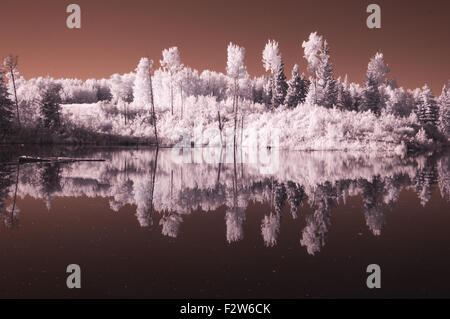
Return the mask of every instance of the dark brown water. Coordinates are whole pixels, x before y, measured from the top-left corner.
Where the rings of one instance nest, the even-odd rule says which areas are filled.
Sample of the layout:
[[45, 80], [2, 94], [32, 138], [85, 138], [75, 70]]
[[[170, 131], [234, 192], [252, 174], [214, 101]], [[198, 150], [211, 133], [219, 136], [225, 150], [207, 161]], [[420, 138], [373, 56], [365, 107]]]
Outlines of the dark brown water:
[[[93, 297], [108, 298], [261, 298], [348, 297], [450, 297], [450, 159], [448, 155], [434, 155], [404, 158], [342, 153], [280, 153], [278, 166], [270, 173], [262, 172], [258, 164], [177, 163], [171, 150], [137, 150], [99, 151], [93, 150], [80, 155], [104, 158], [106, 162], [82, 162], [66, 164], [0, 165], [0, 298]], [[69, 290], [66, 285], [66, 267], [70, 264], [80, 264], [82, 275], [82, 288]], [[366, 266], [377, 263], [381, 268], [381, 289], [371, 289], [366, 287]], [[77, 155], [81, 152], [62, 152], [47, 151], [48, 155]]]

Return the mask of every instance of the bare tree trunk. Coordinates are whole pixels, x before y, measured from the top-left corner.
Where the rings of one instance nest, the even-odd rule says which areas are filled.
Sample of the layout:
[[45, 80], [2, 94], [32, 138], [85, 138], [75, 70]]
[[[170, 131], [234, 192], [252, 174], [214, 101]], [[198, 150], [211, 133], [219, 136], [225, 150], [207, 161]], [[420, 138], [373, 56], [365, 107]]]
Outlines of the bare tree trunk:
[[159, 148], [157, 146], [156, 152], [155, 161], [152, 174], [152, 182], [150, 206], [150, 214], [149, 218], [151, 219], [153, 214], [153, 206], [154, 192], [156, 176], [157, 165]]
[[217, 184], [216, 182], [217, 187], [219, 186], [220, 182], [220, 178], [222, 163], [222, 156], [223, 148], [221, 148], [220, 153], [219, 164], [218, 169]]
[[159, 143], [158, 139], [157, 128], [156, 117], [154, 103], [153, 90], [152, 81], [152, 77], [150, 73], [150, 94], [151, 104], [152, 120], [154, 128], [154, 133], [156, 140], [157, 148], [159, 147]]
[[218, 122], [220, 135], [220, 139], [221, 147], [223, 146], [222, 129], [223, 128], [222, 125], [220, 111], [219, 109], [217, 110], [218, 114]]
[[15, 79], [14, 73], [12, 67], [10, 70], [13, 84], [13, 88], [15, 97], [15, 102], [16, 108], [17, 120], [19, 128], [21, 128], [21, 124], [19, 110], [17, 94], [16, 88]]
[[17, 167], [17, 171], [16, 182], [14, 195], [13, 204], [11, 212], [11, 217], [14, 218], [14, 213], [16, 205], [17, 194], [18, 190], [19, 179], [20, 173], [20, 165], [18, 162]]
[[317, 78], [314, 78], [314, 90], [315, 88], [314, 97], [315, 103], [317, 106]]
[[127, 125], [128, 113], [128, 106], [129, 105], [125, 104], [125, 125]]

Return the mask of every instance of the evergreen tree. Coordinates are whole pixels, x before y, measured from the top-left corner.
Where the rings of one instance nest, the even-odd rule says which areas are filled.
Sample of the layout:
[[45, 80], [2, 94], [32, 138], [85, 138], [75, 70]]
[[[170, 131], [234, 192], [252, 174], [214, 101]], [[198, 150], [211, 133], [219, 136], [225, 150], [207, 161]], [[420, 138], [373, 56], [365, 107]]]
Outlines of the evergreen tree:
[[340, 78], [338, 79], [337, 84], [337, 99], [336, 104], [337, 108], [341, 109], [342, 110], [352, 110], [352, 106], [353, 102], [352, 99], [351, 94], [349, 91], [349, 86], [347, 77], [346, 75], [343, 83]]
[[318, 96], [318, 104], [328, 108], [332, 108], [336, 104], [337, 100], [337, 92], [336, 81], [334, 78], [333, 66], [330, 60], [330, 54], [328, 45], [326, 39], [324, 42], [323, 49], [320, 55], [320, 66], [318, 70], [318, 78], [319, 76], [318, 86], [317, 90], [323, 91]]
[[363, 111], [372, 111], [376, 116], [380, 115], [381, 109], [381, 105], [380, 101], [381, 101], [380, 93], [378, 89], [378, 83], [375, 78], [372, 74], [368, 74], [366, 79], [365, 86], [363, 91], [362, 100], [358, 110]]
[[4, 73], [0, 68], [0, 140], [4, 134], [8, 132], [12, 124], [14, 114], [12, 110], [14, 105], [13, 101], [9, 98], [9, 94], [6, 86], [4, 77]]
[[44, 91], [42, 99], [40, 105], [40, 109], [43, 120], [44, 127], [49, 128], [56, 128], [60, 126], [60, 107], [61, 99], [59, 93], [61, 89], [61, 85], [51, 85]]
[[272, 106], [273, 87], [273, 83], [274, 83], [272, 75], [268, 75], [270, 76], [266, 77], [266, 81], [264, 85], [264, 101], [268, 108], [271, 108]]
[[441, 96], [439, 98], [439, 110], [440, 108], [439, 116], [439, 120], [440, 130], [442, 133], [447, 139], [450, 138], [450, 81], [448, 85], [443, 87]]
[[363, 93], [361, 104], [359, 107], [359, 111], [371, 111], [378, 116], [380, 114], [385, 102], [385, 98], [380, 91], [380, 86], [386, 84], [386, 75], [389, 71], [389, 68], [385, 65], [384, 60], [383, 54], [378, 52], [369, 62], [366, 76], [365, 87]]
[[297, 64], [295, 64], [292, 71], [292, 75], [291, 80], [288, 81], [288, 87], [284, 104], [291, 108], [296, 107], [299, 103], [303, 103], [305, 99], [306, 93], [304, 75], [303, 73], [301, 78], [299, 75], [299, 68]]
[[304, 73], [303, 72], [300, 78], [302, 84], [300, 93], [300, 97], [299, 101], [300, 103], [304, 103], [309, 90], [310, 84], [311, 86], [311, 81], [307, 79], [306, 78]]
[[286, 82], [286, 77], [284, 73], [284, 64], [282, 58], [281, 61], [278, 67], [277, 73], [275, 74], [273, 90], [272, 99], [272, 106], [275, 108], [284, 103], [286, 97], [288, 86]]
[[422, 89], [416, 110], [418, 118], [420, 122], [423, 126], [428, 126], [433, 128], [437, 128], [439, 119], [439, 106], [436, 101], [429, 87], [426, 84]]

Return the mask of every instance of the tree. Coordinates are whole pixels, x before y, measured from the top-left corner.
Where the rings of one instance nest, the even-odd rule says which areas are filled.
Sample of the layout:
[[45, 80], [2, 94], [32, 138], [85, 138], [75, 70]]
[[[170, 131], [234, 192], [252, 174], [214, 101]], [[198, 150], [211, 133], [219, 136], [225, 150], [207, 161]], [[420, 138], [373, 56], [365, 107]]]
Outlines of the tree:
[[[304, 56], [308, 63], [308, 70], [315, 76], [311, 85], [314, 85], [314, 103], [317, 104], [317, 84], [318, 72], [321, 62], [321, 52], [323, 44], [323, 40], [322, 36], [318, 35], [317, 32], [314, 32], [309, 35], [308, 41], [303, 41], [302, 46], [304, 49]], [[312, 90], [309, 91], [312, 92]]]
[[4, 134], [8, 132], [11, 127], [13, 119], [13, 113], [12, 109], [13, 107], [13, 103], [9, 97], [9, 94], [5, 83], [4, 74], [3, 70], [0, 69], [0, 141]]
[[385, 64], [384, 59], [383, 53], [379, 52], [377, 52], [373, 58], [370, 61], [368, 65], [367, 73], [371, 75], [377, 83], [379, 85], [387, 83], [386, 76], [389, 72], [390, 71], [387, 65]]
[[353, 103], [350, 91], [349, 90], [349, 85], [347, 75], [346, 75], [343, 82], [342, 82], [340, 77], [337, 81], [337, 91], [336, 104], [337, 108], [341, 109], [342, 110], [352, 110]]
[[280, 64], [279, 64], [277, 72], [274, 79], [274, 85], [272, 99], [272, 104], [274, 108], [275, 108], [284, 103], [286, 97], [288, 86], [286, 82], [286, 77], [284, 73], [284, 64], [282, 59], [280, 59]]
[[112, 102], [115, 104], [121, 100], [127, 103], [131, 103], [133, 100], [133, 91], [134, 77], [131, 73], [129, 74], [123, 74], [125, 75], [115, 74], [111, 75], [110, 80], [110, 88], [112, 96]]
[[133, 94], [134, 98], [133, 102], [136, 106], [148, 108], [151, 104], [152, 97], [151, 78], [150, 71], [153, 65], [153, 61], [148, 59], [147, 57], [142, 57], [136, 69], [136, 75], [133, 88]]
[[288, 82], [288, 87], [285, 102], [286, 105], [291, 108], [296, 107], [300, 102], [300, 96], [301, 92], [302, 84], [299, 74], [299, 68], [297, 64], [295, 64], [292, 70], [292, 74], [291, 78]]
[[180, 55], [177, 47], [172, 47], [162, 51], [163, 60], [160, 60], [160, 64], [165, 70], [165, 71], [169, 73], [170, 79], [170, 91], [171, 111], [172, 116], [173, 114], [173, 99], [174, 101], [173, 92], [173, 87], [174, 77], [177, 77], [179, 72], [182, 70], [183, 66], [181, 63]]
[[4, 60], [4, 66], [10, 74], [11, 80], [12, 80], [13, 90], [15, 98], [16, 112], [17, 122], [20, 129], [21, 126], [19, 110], [17, 94], [15, 79], [15, 75], [17, 71], [18, 67], [18, 56], [8, 55]]
[[366, 78], [365, 87], [363, 91], [362, 99], [360, 107], [360, 111], [372, 111], [376, 116], [380, 115], [381, 110], [380, 103], [381, 99], [380, 94], [378, 88], [378, 83], [374, 77], [369, 73]]
[[238, 111], [238, 100], [240, 88], [240, 83], [245, 81], [248, 77], [247, 69], [244, 64], [245, 53], [245, 49], [234, 44], [230, 43], [227, 49], [227, 65], [226, 69], [229, 80], [229, 87], [233, 95], [234, 126], [234, 145], [236, 146], [237, 117]]
[[305, 75], [303, 74], [299, 77], [299, 67], [296, 63], [292, 70], [292, 76], [288, 83], [288, 87], [286, 95], [285, 102], [284, 102], [288, 107], [292, 108], [296, 107], [300, 103], [304, 103], [309, 84], [307, 80], [305, 79]]
[[282, 63], [281, 56], [279, 52], [278, 44], [279, 43], [273, 40], [269, 40], [266, 44], [264, 49], [262, 53], [262, 60], [264, 67], [267, 72], [270, 72], [269, 77], [267, 91], [268, 101], [268, 105], [272, 106], [272, 102], [274, 101], [275, 89], [276, 81], [275, 74], [279, 72], [280, 66]]
[[439, 106], [436, 101], [429, 87], [426, 84], [422, 89], [416, 110], [418, 118], [420, 122], [424, 127], [428, 127], [436, 129], [438, 125], [439, 115]]
[[57, 128], [61, 125], [60, 118], [60, 108], [61, 100], [60, 96], [61, 84], [52, 84], [44, 91], [40, 105], [40, 110], [45, 128], [51, 129], [53, 128]]
[[439, 126], [440, 130], [442, 133], [447, 139], [450, 138], [450, 82], [449, 80], [449, 84], [443, 86], [442, 92], [439, 98], [439, 110], [440, 108], [439, 117]]
[[327, 108], [332, 108], [336, 104], [337, 100], [337, 92], [336, 81], [334, 78], [333, 66], [330, 60], [330, 54], [328, 45], [326, 40], [324, 40], [323, 48], [320, 54], [320, 62], [318, 70], [317, 68], [318, 86], [316, 89], [321, 91], [320, 98], [315, 102], [318, 104], [323, 106]]
[[384, 99], [380, 91], [380, 86], [386, 83], [386, 76], [390, 69], [385, 65], [384, 60], [383, 53], [377, 52], [373, 58], [369, 62], [367, 72], [366, 74], [365, 87], [363, 91], [362, 101], [360, 107], [360, 111], [372, 111], [374, 114], [379, 115], [384, 105], [383, 104]]

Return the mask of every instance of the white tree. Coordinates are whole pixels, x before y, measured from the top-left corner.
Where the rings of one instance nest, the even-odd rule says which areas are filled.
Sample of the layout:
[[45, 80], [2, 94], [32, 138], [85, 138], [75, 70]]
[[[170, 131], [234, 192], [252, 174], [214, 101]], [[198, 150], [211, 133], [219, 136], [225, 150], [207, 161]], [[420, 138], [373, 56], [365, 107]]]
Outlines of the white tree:
[[383, 53], [379, 52], [377, 52], [373, 58], [372, 57], [368, 65], [367, 74], [371, 76], [378, 85], [382, 84], [387, 83], [386, 78], [386, 76], [389, 72], [390, 71], [387, 65], [385, 64], [384, 59]]
[[239, 92], [241, 87], [243, 83], [248, 83], [248, 75], [247, 70], [244, 63], [245, 55], [245, 49], [234, 44], [230, 43], [227, 49], [227, 65], [226, 69], [227, 75], [229, 79], [229, 88], [233, 95], [234, 126], [234, 145], [236, 145], [237, 116], [238, 112], [238, 102]]
[[262, 60], [265, 70], [273, 74], [278, 71], [278, 69], [281, 63], [281, 56], [279, 52], [278, 42], [277, 42], [273, 40], [268, 40], [262, 53]]
[[337, 100], [337, 92], [336, 81], [334, 78], [333, 66], [330, 60], [330, 56], [328, 44], [326, 39], [323, 44], [323, 48], [320, 54], [320, 64], [317, 70], [318, 83], [318, 87], [315, 89], [321, 91], [321, 99], [316, 99], [316, 103], [331, 109], [336, 104]]
[[435, 98], [432, 93], [430, 88], [426, 84], [422, 89], [416, 111], [419, 120], [422, 125], [426, 126], [430, 126], [437, 129], [439, 118], [439, 106], [437, 103]]
[[263, 65], [266, 71], [270, 73], [269, 78], [268, 85], [268, 89], [269, 103], [272, 103], [272, 100], [275, 88], [275, 75], [279, 71], [282, 62], [280, 53], [279, 52], [279, 47], [278, 42], [272, 40], [268, 40], [262, 53], [262, 59]]
[[314, 85], [314, 89], [309, 91], [314, 91], [314, 102], [317, 103], [317, 79], [319, 76], [318, 72], [320, 68], [321, 62], [321, 56], [323, 44], [323, 37], [317, 34], [317, 32], [314, 32], [309, 35], [308, 41], [303, 41], [302, 46], [304, 49], [304, 56], [308, 63], [308, 70], [315, 75], [312, 85]]
[[112, 74], [109, 81], [110, 83], [110, 88], [112, 96], [112, 103], [116, 104], [121, 100], [130, 104], [133, 100], [133, 96], [134, 74], [126, 74], [122, 75], [118, 74]]
[[373, 58], [369, 62], [366, 75], [365, 87], [363, 93], [362, 102], [360, 110], [365, 111], [372, 111], [374, 114], [379, 115], [381, 111], [385, 106], [386, 102], [385, 95], [385, 88], [384, 88], [387, 84], [386, 76], [389, 71], [389, 69], [384, 62], [384, 58], [382, 53], [377, 52]]
[[153, 96], [153, 90], [151, 72], [153, 64], [153, 61], [146, 57], [141, 58], [136, 70], [136, 76], [133, 89], [134, 101], [133, 100], [134, 105], [139, 107], [143, 107], [147, 109], [147, 111], [151, 111], [151, 121], [154, 127], [154, 133], [157, 145], [159, 144], [158, 139], [155, 110]]
[[449, 84], [443, 87], [442, 92], [439, 98], [439, 107], [440, 111], [439, 118], [439, 127], [441, 131], [448, 140], [450, 137], [450, 81]]
[[133, 90], [133, 94], [134, 98], [133, 102], [136, 106], [141, 107], [146, 107], [150, 106], [151, 102], [151, 95], [152, 91], [151, 82], [151, 70], [154, 62], [146, 57], [142, 57], [136, 69], [136, 77], [134, 83]]
[[18, 77], [18, 56], [8, 55], [4, 60], [4, 67], [9, 73], [10, 78], [12, 83], [13, 91], [15, 99], [16, 113], [17, 120], [19, 128], [21, 127], [20, 115], [19, 110], [17, 94], [16, 81], [16, 77]]
[[[173, 99], [174, 101], [173, 92], [173, 83], [175, 80], [174, 78], [178, 76], [178, 73], [182, 70], [183, 66], [181, 62], [180, 55], [177, 47], [170, 47], [172, 48], [162, 50], [162, 54], [163, 58], [160, 62], [161, 66], [163, 67], [165, 71], [169, 73], [170, 79], [170, 91], [171, 111], [172, 116], [173, 114]], [[181, 83], [179, 80], [177, 82]]]

